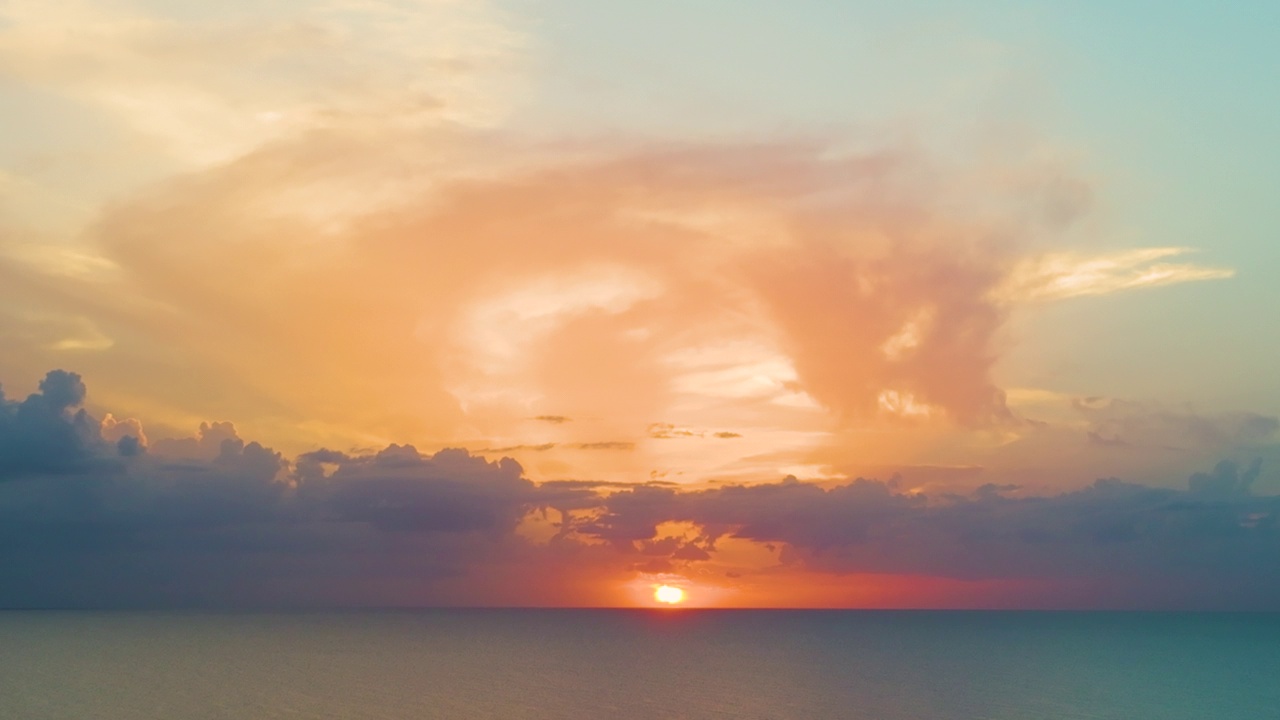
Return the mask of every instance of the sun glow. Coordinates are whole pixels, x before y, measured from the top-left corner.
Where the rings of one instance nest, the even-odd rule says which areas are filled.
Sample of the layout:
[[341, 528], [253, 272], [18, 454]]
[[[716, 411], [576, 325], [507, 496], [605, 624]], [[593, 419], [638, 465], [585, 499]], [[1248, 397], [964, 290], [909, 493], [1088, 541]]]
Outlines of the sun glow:
[[658, 602], [669, 605], [673, 605], [678, 604], [684, 601], [686, 597], [685, 591], [681, 588], [668, 585], [661, 585], [656, 588], [654, 592], [654, 597]]

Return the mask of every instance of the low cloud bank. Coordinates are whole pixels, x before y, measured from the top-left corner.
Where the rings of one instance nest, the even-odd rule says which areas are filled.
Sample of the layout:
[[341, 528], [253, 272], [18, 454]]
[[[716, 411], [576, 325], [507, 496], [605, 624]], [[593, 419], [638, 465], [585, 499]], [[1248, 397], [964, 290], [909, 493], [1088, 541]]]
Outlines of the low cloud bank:
[[[1043, 604], [1077, 606], [1268, 608], [1280, 603], [1280, 496], [1253, 494], [1262, 465], [1227, 462], [1191, 475], [1185, 489], [1157, 488], [1110, 478], [1056, 496], [1026, 497], [1014, 486], [983, 486], [966, 495], [928, 496], [904, 491], [897, 482], [855, 479], [822, 486], [797, 480], [690, 490], [660, 484], [630, 485], [590, 481], [534, 484], [514, 460], [488, 461], [457, 448], [426, 454], [404, 444], [364, 453], [320, 450], [289, 458], [239, 436], [229, 423], [203, 424], [196, 437], [145, 442], [137, 421], [96, 421], [82, 407], [87, 391], [79, 375], [58, 370], [25, 400], [0, 399], [0, 602], [0, 607], [425, 605], [455, 602], [553, 602], [567, 582], [620, 582], [645, 567], [687, 572], [721, 565], [720, 551], [727, 541], [749, 541], [776, 551], [774, 564], [721, 572], [726, 582], [782, 570], [826, 574], [868, 574], [1043, 582], [1072, 590]], [[540, 517], [554, 533], [539, 539], [524, 530]], [[672, 522], [693, 529], [683, 535], [669, 531]]]

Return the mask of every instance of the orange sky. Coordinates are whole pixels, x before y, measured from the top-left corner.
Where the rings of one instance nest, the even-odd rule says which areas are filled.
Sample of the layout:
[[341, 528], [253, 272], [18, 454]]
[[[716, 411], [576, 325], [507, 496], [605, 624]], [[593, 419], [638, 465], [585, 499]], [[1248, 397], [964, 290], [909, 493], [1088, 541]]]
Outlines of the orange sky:
[[[1066, 60], [1018, 45], [954, 71], [937, 57], [891, 84], [932, 98], [908, 109], [852, 56], [819, 72], [782, 61], [756, 70], [784, 72], [774, 114], [753, 94], [711, 109], [735, 78], [672, 99], [659, 76], [626, 76], [626, 48], [587, 50], [505, 3], [401, 2], [208, 6], [17, 0], [0, 11], [0, 87], [17, 129], [0, 147], [0, 511], [22, 521], [19, 543], [67, 539], [69, 568], [103, 542], [126, 585], [103, 596], [121, 604], [652, 604], [655, 585], [680, 585], [690, 606], [1019, 606], [1159, 604], [1165, 591], [1192, 604], [1205, 601], [1192, 580], [1235, 568], [1239, 604], [1270, 602], [1273, 586], [1248, 574], [1271, 538], [1278, 422], [1263, 333], [1243, 322], [1269, 299], [1243, 299], [1251, 271], [1213, 243], [1162, 231], [1180, 207], [1145, 216], [1125, 210], [1148, 175], [1102, 163], [1100, 139], [1069, 135], [1035, 113], [1042, 88], [1024, 95], [1014, 70]], [[15, 549], [12, 559], [35, 584], [24, 602], [76, 602], [102, 593], [87, 572], [41, 582], [44, 555]], [[602, 98], [653, 110], [615, 125]], [[848, 99], [811, 118], [807, 102], [863, 96], [874, 121]], [[716, 77], [714, 52], [685, 68], [691, 77]], [[119, 548], [78, 530], [121, 527]], [[858, 51], [903, 60], [879, 40]], [[207, 549], [199, 577], [178, 570]], [[1195, 551], [1199, 531], [1225, 544]], [[1205, 565], [1183, 575], [1177, 557]]]

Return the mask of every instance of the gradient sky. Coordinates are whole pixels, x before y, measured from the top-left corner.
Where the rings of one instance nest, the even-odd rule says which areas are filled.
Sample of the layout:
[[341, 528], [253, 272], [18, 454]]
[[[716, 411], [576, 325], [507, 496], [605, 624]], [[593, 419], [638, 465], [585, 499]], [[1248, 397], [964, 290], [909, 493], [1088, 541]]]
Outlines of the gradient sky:
[[715, 606], [1280, 608], [1280, 337], [1272, 328], [1280, 301], [1280, 185], [1278, 8], [1262, 3], [771, 2], [368, 0], [190, 3], [153, 0], [9, 0], [0, 4], [0, 503], [0, 606], [647, 605], [662, 582], [686, 588], [690, 604]]

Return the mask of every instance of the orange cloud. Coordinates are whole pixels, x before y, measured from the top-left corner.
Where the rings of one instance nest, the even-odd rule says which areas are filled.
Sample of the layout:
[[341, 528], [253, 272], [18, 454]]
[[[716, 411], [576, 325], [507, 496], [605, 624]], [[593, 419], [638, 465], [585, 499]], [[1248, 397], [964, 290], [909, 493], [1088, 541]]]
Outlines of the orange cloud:
[[[989, 373], [1001, 311], [986, 298], [1006, 261], [977, 225], [929, 219], [930, 208], [880, 202], [876, 194], [902, 160], [824, 159], [805, 147], [732, 147], [699, 150], [660, 149], [498, 178], [441, 183], [416, 206], [351, 218], [336, 235], [259, 200], [320, 175], [342, 174], [342, 158], [322, 136], [311, 143], [280, 145], [219, 169], [184, 178], [110, 211], [95, 234], [131, 285], [157, 308], [130, 321], [145, 329], [133, 353], [166, 344], [190, 368], [207, 367], [209, 388], [233, 382], [211, 411], [252, 421], [272, 415], [320, 440], [413, 437], [426, 442], [475, 433], [506, 446], [561, 441], [584, 426], [547, 424], [540, 437], [517, 437], [519, 420], [537, 415], [590, 418], [593, 432], [615, 439], [640, 438], [655, 421], [743, 431], [790, 416], [820, 428], [822, 405], [854, 423], [875, 418], [888, 392], [963, 422], [985, 422], [1008, 415]], [[694, 227], [653, 215], [656, 207], [676, 216], [698, 207], [717, 207], [717, 218], [768, 218], [772, 232], [737, 234], [734, 222]], [[728, 376], [744, 345], [760, 359], [751, 375]], [[261, 423], [256, 429], [288, 442]], [[717, 348], [734, 349], [722, 363]]]
[[1048, 301], [1080, 296], [1101, 295], [1128, 290], [1191, 282], [1232, 278], [1236, 274], [1233, 269], [1200, 266], [1193, 263], [1171, 263], [1158, 261], [1190, 253], [1189, 248], [1163, 248], [1128, 250], [1090, 255], [1067, 253], [1053, 253], [1025, 260], [1016, 265], [995, 292], [996, 297], [1007, 302]]
[[[113, 341], [112, 356], [128, 363], [131, 373], [113, 373], [111, 390], [126, 398], [148, 398], [147, 414], [170, 426], [187, 426], [193, 417], [233, 417], [253, 434], [290, 449], [379, 445], [409, 439], [426, 447], [542, 448], [516, 454], [537, 478], [590, 476], [641, 480], [655, 473], [684, 472], [684, 479], [805, 472], [804, 454], [850, 428], [991, 427], [1015, 422], [992, 372], [1002, 350], [997, 340], [1013, 298], [1041, 297], [1059, 275], [1041, 273], [1017, 239], [1020, 225], [961, 209], [919, 178], [929, 161], [905, 152], [841, 156], [815, 145], [767, 145], [522, 148], [500, 136], [438, 131], [368, 138], [346, 127], [275, 142], [233, 162], [179, 177], [109, 208], [90, 233], [112, 271], [45, 281], [71, 299], [67, 310]], [[413, 181], [373, 205], [333, 203], [335, 189], [358, 195], [365, 181], [400, 164], [417, 167]], [[659, 443], [649, 430], [656, 424], [716, 430], [752, 438], [752, 443]], [[583, 453], [601, 442], [634, 444], [634, 453]], [[921, 462], [904, 434], [893, 442], [903, 462]], [[576, 418], [574, 423], [528, 423], [530, 417]]]

